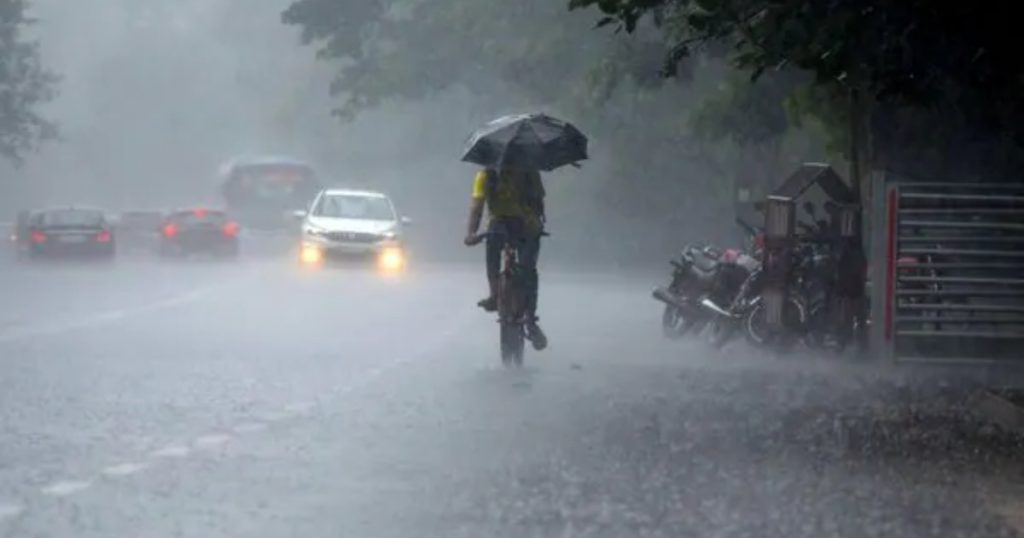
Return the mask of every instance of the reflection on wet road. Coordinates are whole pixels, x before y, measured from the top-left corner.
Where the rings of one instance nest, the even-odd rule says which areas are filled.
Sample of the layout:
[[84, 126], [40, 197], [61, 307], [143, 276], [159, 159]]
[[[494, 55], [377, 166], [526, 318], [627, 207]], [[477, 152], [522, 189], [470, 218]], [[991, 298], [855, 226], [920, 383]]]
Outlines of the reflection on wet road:
[[727, 358], [707, 359], [699, 346], [662, 341], [646, 280], [546, 272], [542, 289], [542, 314], [553, 345], [546, 354], [528, 356], [526, 369], [508, 372], [499, 367], [495, 321], [472, 307], [483, 286], [479, 270], [463, 267], [429, 266], [398, 280], [384, 280], [359, 269], [303, 273], [286, 261], [261, 260], [238, 263], [172, 264], [128, 260], [111, 267], [0, 267], [0, 403], [4, 410], [0, 440], [0, 536], [124, 536], [439, 536], [1012, 536], [999, 512], [1014, 512], [1015, 440], [946, 414], [948, 393], [891, 387], [867, 375], [839, 375], [833, 369]]

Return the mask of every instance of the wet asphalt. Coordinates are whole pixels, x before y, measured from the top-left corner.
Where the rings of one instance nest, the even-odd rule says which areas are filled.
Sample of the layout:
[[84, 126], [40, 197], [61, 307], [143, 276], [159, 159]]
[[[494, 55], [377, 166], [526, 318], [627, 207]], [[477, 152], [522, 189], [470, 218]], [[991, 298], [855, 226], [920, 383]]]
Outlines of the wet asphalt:
[[967, 390], [868, 367], [840, 365], [827, 359], [760, 357], [737, 345], [718, 355], [696, 342], [667, 341], [660, 336], [658, 305], [649, 298], [650, 278], [544, 269], [540, 312], [552, 344], [543, 354], [528, 353], [524, 369], [509, 370], [499, 366], [496, 322], [472, 306], [484, 288], [478, 267], [422, 263], [396, 279], [351, 266], [304, 272], [287, 256], [244, 257], [236, 262], [160, 262], [136, 255], [108, 265], [29, 265], [0, 262], [0, 536], [35, 537], [629, 537], [1015, 536], [1014, 525], [1024, 524], [1021, 440], [965, 413]]

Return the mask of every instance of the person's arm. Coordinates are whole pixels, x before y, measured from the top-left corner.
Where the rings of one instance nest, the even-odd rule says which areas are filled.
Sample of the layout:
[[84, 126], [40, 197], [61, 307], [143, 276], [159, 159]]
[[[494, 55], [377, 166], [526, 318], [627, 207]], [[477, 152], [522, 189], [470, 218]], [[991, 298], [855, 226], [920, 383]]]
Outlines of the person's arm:
[[464, 242], [467, 246], [471, 246], [480, 242], [480, 238], [477, 233], [482, 219], [484, 204], [484, 200], [473, 198], [471, 201], [466, 233]]
[[487, 177], [486, 172], [482, 171], [477, 174], [474, 181], [467, 224], [466, 234], [464, 238], [464, 244], [471, 246], [479, 243], [481, 239], [477, 233], [481, 224], [485, 203], [485, 185]]

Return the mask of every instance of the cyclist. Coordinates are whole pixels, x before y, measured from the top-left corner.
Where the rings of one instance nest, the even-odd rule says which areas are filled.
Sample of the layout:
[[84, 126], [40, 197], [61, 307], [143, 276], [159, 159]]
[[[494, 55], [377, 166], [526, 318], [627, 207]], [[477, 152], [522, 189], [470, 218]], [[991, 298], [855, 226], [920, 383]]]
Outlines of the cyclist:
[[505, 166], [500, 170], [492, 168], [480, 170], [476, 175], [473, 184], [467, 232], [464, 242], [468, 247], [480, 243], [481, 237], [478, 233], [485, 205], [489, 213], [488, 232], [495, 232], [486, 235], [486, 269], [490, 295], [478, 302], [478, 306], [489, 312], [497, 311], [497, 291], [501, 251], [508, 240], [518, 247], [520, 265], [525, 274], [526, 298], [526, 335], [535, 349], [540, 350], [547, 346], [547, 338], [539, 326], [536, 314], [538, 291], [537, 263], [545, 218], [544, 198], [545, 193], [539, 172]]

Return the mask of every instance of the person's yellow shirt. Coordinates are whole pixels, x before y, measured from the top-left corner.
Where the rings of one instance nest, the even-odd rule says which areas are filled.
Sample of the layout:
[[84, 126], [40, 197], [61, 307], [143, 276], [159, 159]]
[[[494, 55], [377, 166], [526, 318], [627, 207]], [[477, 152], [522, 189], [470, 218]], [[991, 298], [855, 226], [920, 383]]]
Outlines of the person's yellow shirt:
[[542, 225], [540, 217], [535, 208], [526, 203], [526, 197], [523, 190], [529, 186], [530, 182], [534, 182], [533, 187], [538, 196], [543, 196], [543, 186], [538, 172], [505, 172], [495, 188], [493, 199], [487, 200], [487, 183], [492, 176], [485, 170], [481, 170], [475, 176], [472, 189], [472, 199], [477, 200], [486, 200], [488, 212], [490, 219], [501, 218], [523, 218], [534, 232], [539, 233]]

